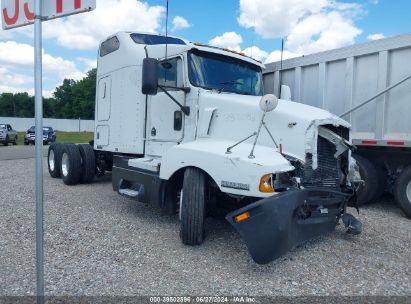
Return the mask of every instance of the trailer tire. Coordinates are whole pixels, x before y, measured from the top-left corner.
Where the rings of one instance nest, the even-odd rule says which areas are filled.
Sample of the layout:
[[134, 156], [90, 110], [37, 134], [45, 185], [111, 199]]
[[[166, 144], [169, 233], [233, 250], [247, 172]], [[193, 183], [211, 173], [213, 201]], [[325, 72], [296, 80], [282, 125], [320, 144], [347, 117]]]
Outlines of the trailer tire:
[[87, 144], [79, 144], [78, 147], [81, 156], [82, 164], [82, 168], [81, 172], [80, 183], [91, 183], [93, 180], [95, 175], [96, 167], [95, 155], [94, 152], [93, 147]]
[[406, 167], [397, 179], [395, 183], [394, 190], [394, 194], [396, 201], [407, 216], [411, 219], [411, 166], [407, 167], [407, 169]]
[[63, 144], [62, 152], [61, 157], [61, 174], [63, 181], [66, 185], [74, 185], [78, 183], [80, 179], [82, 170], [81, 160], [81, 156], [77, 145], [71, 144]]
[[60, 178], [61, 176], [61, 162], [62, 148], [63, 148], [61, 144], [54, 144], [49, 146], [48, 153], [47, 161], [48, 165], [48, 170], [51, 177], [56, 178]]
[[180, 236], [182, 240], [183, 244], [192, 246], [199, 245], [203, 242], [204, 236], [205, 206], [205, 183], [206, 181], [204, 172], [197, 168], [192, 167], [185, 169], [183, 184], [181, 205], [181, 231]]
[[356, 160], [359, 167], [360, 175], [363, 180], [364, 180], [364, 184], [359, 187], [357, 194], [357, 205], [362, 206], [368, 204], [372, 202], [381, 196], [384, 190], [383, 178], [381, 176], [381, 172], [372, 162], [365, 158], [361, 156], [357, 155], [352, 155]]

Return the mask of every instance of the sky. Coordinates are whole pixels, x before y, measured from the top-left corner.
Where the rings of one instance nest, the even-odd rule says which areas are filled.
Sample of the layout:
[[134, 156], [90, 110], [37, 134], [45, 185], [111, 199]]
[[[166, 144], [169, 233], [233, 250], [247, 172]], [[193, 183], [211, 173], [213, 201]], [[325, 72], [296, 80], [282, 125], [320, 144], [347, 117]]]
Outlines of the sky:
[[[169, 0], [169, 10], [168, 31], [170, 35], [220, 47], [227, 47], [241, 51], [266, 63], [278, 61], [281, 55], [281, 43], [284, 38], [284, 59], [290, 58], [407, 33], [411, 28], [411, 0], [405, 0], [230, 0]], [[166, 26], [166, 0], [97, 0], [97, 8], [91, 12], [43, 22], [43, 95], [50, 98], [55, 88], [61, 84], [64, 78], [79, 80], [85, 76], [88, 70], [95, 67], [99, 41], [120, 30], [149, 32], [165, 34]], [[0, 28], [0, 92], [28, 92], [31, 96], [34, 92], [33, 83], [33, 25], [5, 31]], [[30, 0], [19, 0], [23, 3]]]

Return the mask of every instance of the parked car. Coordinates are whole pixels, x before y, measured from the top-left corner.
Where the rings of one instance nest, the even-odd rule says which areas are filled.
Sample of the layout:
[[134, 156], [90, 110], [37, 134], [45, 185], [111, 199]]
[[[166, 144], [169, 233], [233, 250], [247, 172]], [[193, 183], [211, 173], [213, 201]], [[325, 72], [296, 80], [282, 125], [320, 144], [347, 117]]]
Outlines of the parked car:
[[[48, 144], [56, 141], [56, 134], [52, 127], [43, 127], [43, 144]], [[25, 137], [24, 144], [27, 145], [32, 144], [30, 143], [35, 144], [35, 126], [32, 126], [31, 128], [27, 130]]]
[[16, 131], [12, 128], [10, 124], [0, 124], [0, 143], [4, 144], [6, 147], [10, 142], [13, 143], [15, 145], [17, 144], [18, 136]]

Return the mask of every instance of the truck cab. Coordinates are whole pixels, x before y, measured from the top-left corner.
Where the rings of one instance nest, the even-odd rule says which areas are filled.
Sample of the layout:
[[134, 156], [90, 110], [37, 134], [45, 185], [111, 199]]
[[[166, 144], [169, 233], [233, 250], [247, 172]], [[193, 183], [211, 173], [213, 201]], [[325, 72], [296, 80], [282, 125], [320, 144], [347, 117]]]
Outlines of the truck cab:
[[359, 233], [362, 225], [346, 212], [346, 204], [353, 197], [358, 176], [355, 163], [351, 157], [350, 124], [327, 111], [281, 99], [271, 94], [264, 95], [262, 72], [264, 65], [260, 62], [235, 51], [208, 46], [178, 38], [146, 33], [120, 32], [109, 37], [100, 44], [98, 58], [94, 148], [98, 172], [112, 170], [112, 188], [120, 194], [142, 202], [158, 204], [164, 214], [178, 214], [181, 221], [180, 237], [185, 245], [199, 245], [204, 241], [205, 218], [219, 208], [226, 210], [226, 218], [242, 236], [254, 260], [259, 263], [266, 263], [280, 256], [297, 244], [333, 229], [340, 218], [352, 233]]

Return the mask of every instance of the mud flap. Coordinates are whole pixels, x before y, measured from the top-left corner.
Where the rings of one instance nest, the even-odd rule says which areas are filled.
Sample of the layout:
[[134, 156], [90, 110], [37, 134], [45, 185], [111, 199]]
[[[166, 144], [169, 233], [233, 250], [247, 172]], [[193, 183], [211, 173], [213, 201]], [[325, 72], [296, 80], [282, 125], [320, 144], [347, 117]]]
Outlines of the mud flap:
[[[319, 188], [311, 188], [309, 189], [295, 189], [280, 193], [256, 202], [234, 211], [227, 215], [226, 219], [230, 222], [243, 238], [254, 261], [259, 264], [265, 264], [279, 257], [300, 243], [333, 230], [344, 211], [346, 203], [351, 195], [344, 193], [327, 189]], [[241, 221], [236, 220], [236, 216], [249, 212], [246, 217], [242, 216], [237, 219], [249, 217]]]

